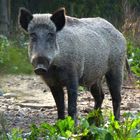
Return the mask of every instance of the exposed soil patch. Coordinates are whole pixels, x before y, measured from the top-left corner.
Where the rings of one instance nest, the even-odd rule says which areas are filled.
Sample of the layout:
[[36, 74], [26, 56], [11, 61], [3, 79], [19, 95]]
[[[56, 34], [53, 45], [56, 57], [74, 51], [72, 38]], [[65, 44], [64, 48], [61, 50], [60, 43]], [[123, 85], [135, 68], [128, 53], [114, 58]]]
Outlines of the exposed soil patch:
[[[39, 124], [42, 122], [46, 122], [53, 123], [56, 121], [57, 117], [57, 111], [54, 100], [48, 88], [39, 77], [33, 75], [31, 76], [27, 76], [23, 75], [15, 76], [8, 75], [6, 76], [1, 77], [1, 84], [0, 82], [1, 89], [4, 93], [0, 98], [0, 111], [3, 111], [5, 115], [7, 121], [8, 129], [10, 129], [14, 127], [17, 128], [22, 128], [26, 131], [29, 127], [31, 123], [34, 123]], [[134, 87], [127, 84], [126, 83], [123, 87], [122, 92], [121, 115], [124, 111], [130, 111], [134, 113], [140, 112], [140, 89]], [[78, 114], [79, 116], [83, 116], [87, 115], [87, 113], [93, 109], [94, 104], [94, 100], [90, 93], [86, 91], [81, 91], [83, 92], [78, 93]], [[102, 107], [105, 112], [113, 111], [112, 110], [112, 103], [110, 95], [107, 87], [105, 86], [104, 85], [105, 98]], [[67, 99], [66, 100], [66, 110], [67, 108]], [[65, 98], [68, 98], [66, 93]]]

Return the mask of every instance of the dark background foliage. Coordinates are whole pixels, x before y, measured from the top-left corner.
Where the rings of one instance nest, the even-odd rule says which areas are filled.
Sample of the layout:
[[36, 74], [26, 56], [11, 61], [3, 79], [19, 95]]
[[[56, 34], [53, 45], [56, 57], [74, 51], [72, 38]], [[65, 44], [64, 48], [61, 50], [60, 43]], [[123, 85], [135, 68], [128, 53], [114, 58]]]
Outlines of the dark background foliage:
[[67, 12], [67, 15], [78, 17], [94, 17], [99, 16], [104, 18], [111, 22], [114, 25], [121, 30], [125, 22], [125, 20], [130, 14], [134, 12], [137, 15], [139, 15], [140, 7], [140, 0], [39, 0], [0, 0], [0, 33], [6, 35], [6, 36], [10, 36], [17, 32], [18, 31], [18, 27], [17, 20], [19, 7], [25, 7], [31, 11], [33, 13], [52, 13], [57, 9], [61, 7], [65, 7]]

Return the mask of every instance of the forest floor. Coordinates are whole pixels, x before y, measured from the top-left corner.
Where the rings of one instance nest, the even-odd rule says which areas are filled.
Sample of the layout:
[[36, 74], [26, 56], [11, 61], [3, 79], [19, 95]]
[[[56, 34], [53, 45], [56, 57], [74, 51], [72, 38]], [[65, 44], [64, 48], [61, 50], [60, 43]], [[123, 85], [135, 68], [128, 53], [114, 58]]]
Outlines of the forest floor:
[[[57, 117], [57, 111], [54, 100], [50, 92], [48, 87], [43, 83], [40, 78], [34, 75], [26, 76], [28, 75], [20, 75], [16, 76], [12, 75], [4, 75], [6, 76], [1, 76], [0, 88], [2, 93], [0, 93], [1, 94], [0, 99], [0, 112], [3, 112], [7, 121], [7, 130], [10, 130], [12, 128], [18, 128], [22, 129], [26, 132], [32, 123], [39, 124], [43, 122], [46, 122], [53, 123], [56, 121]], [[123, 114], [123, 112], [129, 112], [135, 113], [140, 112], [140, 89], [135, 86], [131, 84], [128, 84], [128, 82], [125, 82], [122, 88], [122, 97], [121, 110], [121, 114]], [[77, 105], [78, 111], [78, 116], [86, 116], [93, 108], [94, 104], [94, 100], [90, 93], [87, 91], [82, 91], [78, 93], [78, 101]], [[102, 111], [103, 109], [104, 113], [108, 113], [113, 110], [112, 109], [112, 103], [110, 95], [107, 87], [104, 84], [103, 89], [105, 93], [105, 98], [102, 107]], [[66, 101], [67, 101], [67, 95], [66, 93], [65, 95]], [[66, 107], [66, 111], [67, 109], [67, 103], [65, 101]], [[67, 110], [66, 113], [67, 115]]]

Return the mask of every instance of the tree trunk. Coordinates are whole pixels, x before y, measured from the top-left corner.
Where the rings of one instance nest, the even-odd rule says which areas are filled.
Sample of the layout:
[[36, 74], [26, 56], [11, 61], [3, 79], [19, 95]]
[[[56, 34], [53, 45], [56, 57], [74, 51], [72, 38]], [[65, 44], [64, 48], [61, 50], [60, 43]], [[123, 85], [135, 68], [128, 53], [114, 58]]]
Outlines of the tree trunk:
[[9, 24], [10, 26], [9, 19], [9, 8], [10, 4], [9, 6], [10, 1], [8, 0], [0, 0], [0, 34], [7, 36], [9, 36]]

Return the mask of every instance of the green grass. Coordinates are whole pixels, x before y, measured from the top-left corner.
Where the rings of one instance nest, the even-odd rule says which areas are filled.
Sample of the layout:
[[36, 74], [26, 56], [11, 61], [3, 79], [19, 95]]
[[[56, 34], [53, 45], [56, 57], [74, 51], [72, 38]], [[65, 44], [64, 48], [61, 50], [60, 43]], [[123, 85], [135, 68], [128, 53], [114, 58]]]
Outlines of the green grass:
[[9, 41], [6, 37], [2, 36], [0, 36], [0, 73], [9, 74], [31, 74], [32, 72], [32, 67], [30, 63], [29, 62], [27, 54], [28, 54], [27, 51], [27, 44], [26, 47], [22, 47], [20, 46], [19, 48], [19, 43], [18, 45], [17, 41]]

